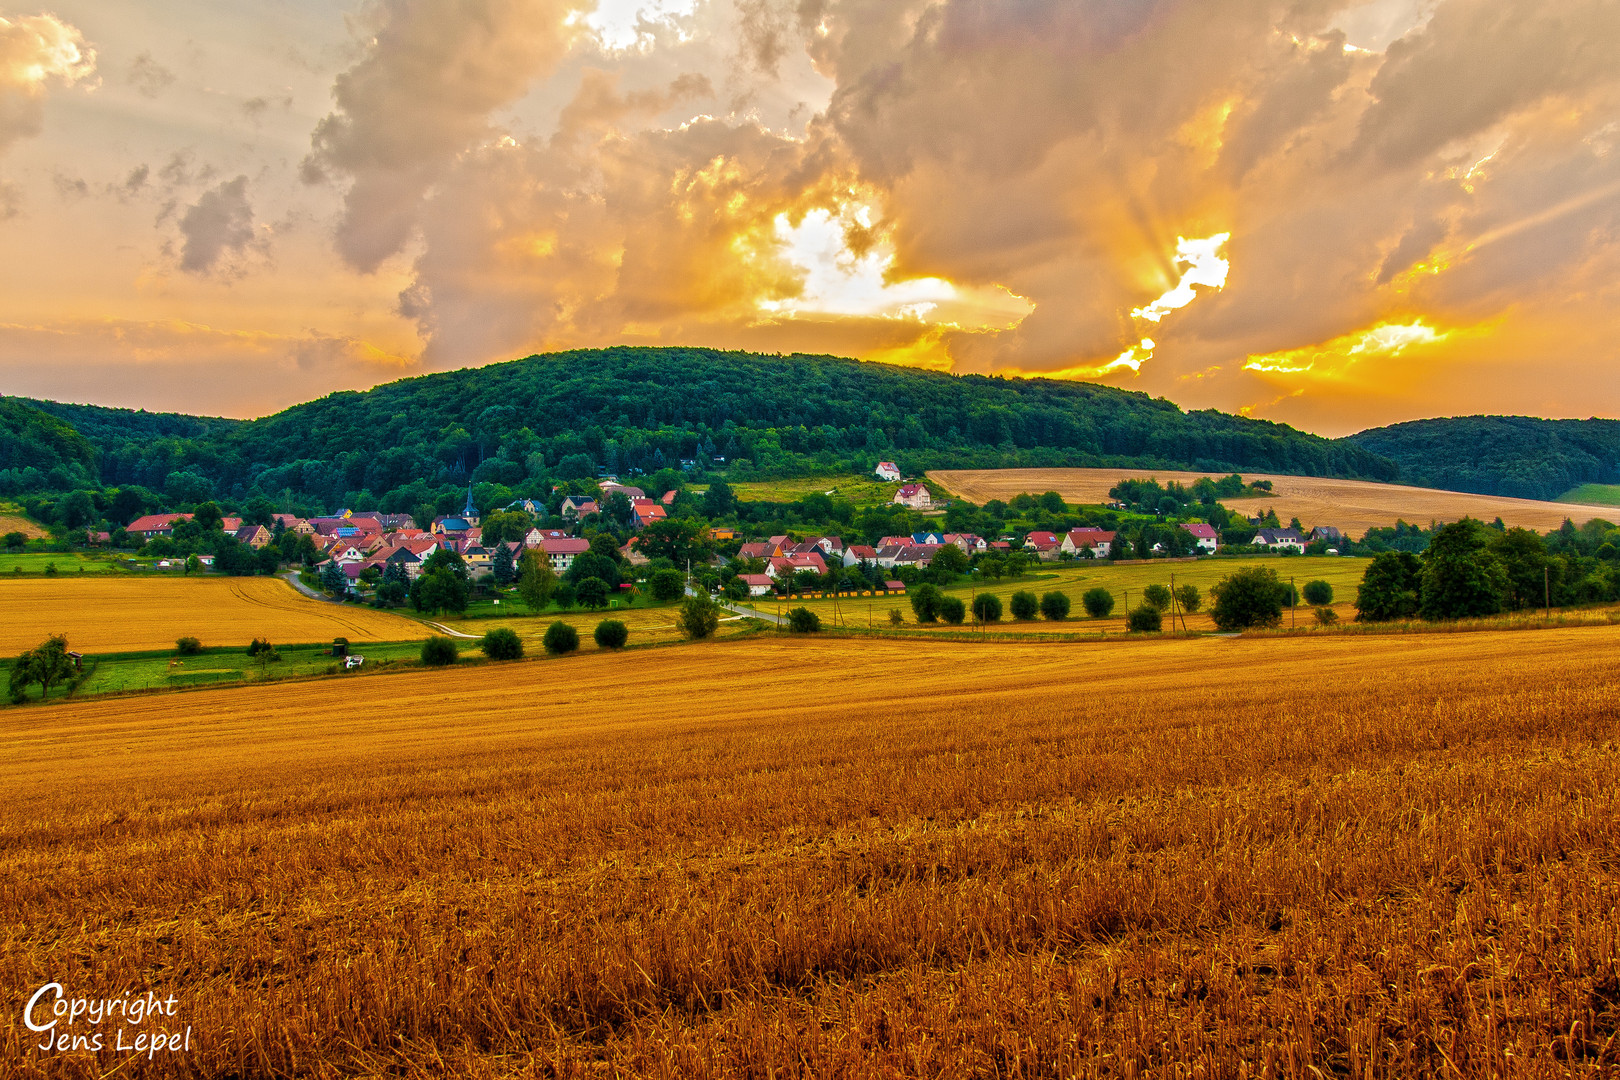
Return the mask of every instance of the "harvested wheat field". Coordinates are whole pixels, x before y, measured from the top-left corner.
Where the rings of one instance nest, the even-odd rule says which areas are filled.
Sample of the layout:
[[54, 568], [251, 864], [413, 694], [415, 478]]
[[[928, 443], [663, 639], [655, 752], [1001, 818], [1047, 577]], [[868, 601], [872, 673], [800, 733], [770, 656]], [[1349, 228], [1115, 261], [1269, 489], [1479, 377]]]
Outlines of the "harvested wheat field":
[[1382, 638], [1162, 640], [1092, 645], [776, 638], [429, 672], [0, 711], [0, 982], [17, 1005], [52, 980], [72, 998], [152, 991], [174, 1004], [142, 1029], [191, 1032], [189, 1047], [127, 1065], [115, 1051], [50, 1053], [17, 1022], [0, 1027], [0, 1074], [22, 1077], [648, 1076], [652, 1077], [1607, 1076], [1620, 1059], [1620, 676], [1611, 663], [1620, 627]]
[[[1507, 525], [1545, 531], [1558, 528], [1567, 517], [1579, 525], [1594, 517], [1613, 521], [1620, 513], [1615, 507], [1477, 495], [1354, 480], [1243, 473], [1245, 481], [1270, 480], [1274, 491], [1256, 497], [1222, 501], [1228, 508], [1254, 516], [1272, 507], [1284, 523], [1297, 516], [1305, 526], [1332, 525], [1359, 537], [1367, 528], [1393, 526], [1397, 520], [1426, 525], [1431, 521], [1450, 522], [1469, 516], [1488, 522], [1500, 516]], [[1167, 470], [1119, 469], [1008, 469], [1004, 470], [937, 470], [926, 475], [953, 494], [980, 505], [991, 499], [1007, 500], [1021, 493], [1059, 492], [1070, 502], [1093, 504], [1108, 502], [1108, 491], [1123, 478], [1152, 478], [1189, 484], [1208, 474]]]
[[171, 649], [180, 636], [198, 637], [205, 646], [246, 644], [256, 636], [283, 643], [328, 641], [339, 635], [355, 641], [397, 641], [423, 639], [430, 631], [414, 620], [362, 607], [332, 604], [305, 598], [283, 580], [268, 578], [151, 578], [64, 577], [0, 579], [0, 653], [15, 653], [32, 647], [51, 634], [66, 633], [70, 649], [91, 653]]

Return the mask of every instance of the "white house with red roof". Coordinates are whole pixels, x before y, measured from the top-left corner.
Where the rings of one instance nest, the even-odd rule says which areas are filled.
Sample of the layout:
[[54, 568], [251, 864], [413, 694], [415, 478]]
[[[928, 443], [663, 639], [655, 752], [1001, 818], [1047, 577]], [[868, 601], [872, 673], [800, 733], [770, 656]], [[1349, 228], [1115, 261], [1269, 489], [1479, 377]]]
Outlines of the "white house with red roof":
[[915, 510], [927, 510], [932, 508], [933, 503], [930, 491], [925, 485], [918, 483], [907, 483], [901, 485], [893, 498], [893, 502]]
[[149, 540], [159, 536], [171, 536], [175, 523], [184, 520], [191, 520], [194, 515], [187, 513], [171, 513], [169, 514], [144, 515], [131, 522], [125, 529], [129, 534], [141, 536], [143, 540]]
[[1180, 527], [1190, 533], [1195, 539], [1199, 551], [1207, 553], [1214, 553], [1218, 548], [1219, 544], [1217, 531], [1209, 524], [1204, 522], [1181, 523]]
[[538, 546], [546, 555], [553, 571], [560, 574], [567, 571], [576, 557], [590, 549], [590, 541], [579, 538], [564, 537], [559, 539], [543, 538]]
[[768, 574], [745, 574], [738, 575], [738, 579], [744, 582], [748, 589], [750, 596], [762, 596], [774, 591], [774, 578]]
[[1079, 527], [1066, 533], [1060, 545], [1060, 551], [1079, 556], [1089, 549], [1093, 556], [1104, 559], [1109, 556], [1117, 533], [1094, 527]]
[[847, 567], [857, 565], [862, 562], [877, 563], [877, 549], [873, 547], [864, 545], [850, 545], [844, 549], [843, 558], [843, 564]]
[[819, 553], [789, 555], [768, 559], [766, 573], [773, 578], [783, 578], [804, 570], [809, 570], [819, 574], [826, 574], [826, 563]]
[[899, 482], [902, 478], [900, 471], [894, 462], [883, 461], [878, 463], [874, 471], [877, 478], [885, 482]]
[[1026, 535], [1024, 547], [1033, 552], [1041, 559], [1054, 559], [1061, 549], [1061, 540], [1056, 534], [1048, 531], [1035, 531]]

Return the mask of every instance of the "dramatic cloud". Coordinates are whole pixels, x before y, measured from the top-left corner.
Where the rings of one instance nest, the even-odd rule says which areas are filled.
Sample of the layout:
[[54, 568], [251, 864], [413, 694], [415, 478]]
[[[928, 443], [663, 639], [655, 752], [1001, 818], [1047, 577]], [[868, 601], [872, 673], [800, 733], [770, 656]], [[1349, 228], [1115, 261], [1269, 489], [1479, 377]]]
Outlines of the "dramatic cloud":
[[239, 176], [206, 192], [181, 217], [179, 226], [184, 239], [180, 263], [181, 269], [192, 274], [205, 274], [213, 271], [227, 254], [241, 254], [254, 244], [253, 211], [247, 197], [247, 176]]
[[43, 101], [46, 84], [54, 80], [64, 84], [71, 84], [92, 74], [95, 64], [95, 52], [87, 47], [79, 31], [49, 13], [10, 20], [0, 16], [0, 153], [18, 139], [39, 134], [43, 116]]

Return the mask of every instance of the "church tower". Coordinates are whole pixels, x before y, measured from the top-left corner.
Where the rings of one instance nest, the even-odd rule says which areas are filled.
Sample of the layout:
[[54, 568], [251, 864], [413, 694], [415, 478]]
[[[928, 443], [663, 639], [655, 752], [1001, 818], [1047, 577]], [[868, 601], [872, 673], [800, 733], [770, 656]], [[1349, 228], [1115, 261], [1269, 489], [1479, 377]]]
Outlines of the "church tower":
[[472, 489], [472, 485], [469, 481], [467, 498], [465, 507], [462, 516], [467, 522], [469, 526], [478, 526], [479, 522], [479, 517], [478, 512], [473, 500]]

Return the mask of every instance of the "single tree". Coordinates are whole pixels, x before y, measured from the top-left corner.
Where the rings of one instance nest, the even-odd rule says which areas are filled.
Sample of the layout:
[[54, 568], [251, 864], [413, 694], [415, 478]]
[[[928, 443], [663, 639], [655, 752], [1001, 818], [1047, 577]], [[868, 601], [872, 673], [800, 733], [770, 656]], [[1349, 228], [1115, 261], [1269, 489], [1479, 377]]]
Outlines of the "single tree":
[[1197, 611], [1201, 605], [1202, 597], [1199, 589], [1195, 585], [1188, 584], [1177, 587], [1174, 591], [1174, 595], [1182, 610], [1189, 613]]
[[576, 584], [575, 589], [578, 601], [582, 607], [592, 610], [607, 608], [611, 589], [607, 582], [595, 577], [583, 579]]
[[558, 620], [549, 626], [543, 638], [543, 645], [546, 651], [553, 655], [560, 655], [578, 650], [579, 643], [578, 633], [571, 624]]
[[736, 500], [732, 489], [722, 480], [717, 479], [711, 483], [703, 497], [702, 503], [704, 515], [712, 519], [722, 517], [736, 509]]
[[1268, 567], [1250, 567], [1239, 570], [1228, 576], [1210, 590], [1214, 599], [1211, 614], [1218, 629], [1229, 632], [1257, 626], [1275, 626], [1280, 624], [1285, 595], [1286, 585], [1278, 580], [1275, 571]]
[[223, 521], [223, 515], [217, 504], [209, 501], [199, 504], [196, 508], [192, 519], [199, 528], [204, 531], [211, 531], [221, 529]]
[[320, 576], [321, 585], [324, 590], [334, 595], [340, 595], [347, 592], [348, 586], [347, 578], [341, 565], [333, 559], [323, 565]]
[[902, 611], [898, 608], [890, 609], [888, 617], [890, 625], [896, 627], [902, 626], [904, 622], [904, 617]]
[[549, 604], [558, 584], [545, 551], [539, 549], [527, 549], [521, 558], [517, 589], [520, 597], [531, 612], [537, 613]]
[[1413, 618], [1419, 613], [1422, 565], [1416, 554], [1402, 551], [1389, 551], [1376, 555], [1365, 571], [1356, 595], [1357, 621], [1378, 622]]
[[467, 609], [470, 594], [468, 583], [449, 569], [441, 568], [420, 575], [410, 586], [410, 599], [415, 610], [437, 614], [444, 611], [461, 612]]
[[498, 627], [487, 632], [481, 642], [480, 647], [486, 656], [494, 660], [513, 660], [521, 658], [524, 653], [523, 643], [514, 630], [504, 627]]
[[1071, 608], [1071, 601], [1068, 594], [1058, 591], [1044, 593], [1040, 601], [1040, 611], [1044, 618], [1051, 621], [1062, 621], [1068, 618]]
[[1097, 585], [1082, 595], [1082, 604], [1088, 615], [1093, 618], [1106, 618], [1113, 610], [1115, 601], [1111, 593], [1105, 588]]
[[34, 649], [21, 654], [13, 664], [9, 688], [13, 702], [20, 703], [24, 700], [27, 686], [33, 682], [41, 686], [41, 700], [48, 698], [50, 687], [59, 682], [70, 679], [75, 668], [74, 659], [68, 654], [66, 636], [56, 635], [48, 638]]
[[568, 610], [574, 606], [577, 599], [574, 584], [565, 580], [558, 583], [552, 595], [552, 602], [562, 611]]
[[932, 557], [929, 567], [939, 583], [948, 583], [967, 571], [971, 565], [969, 557], [953, 543], [939, 547]]
[[649, 580], [648, 585], [653, 598], [660, 603], [669, 603], [679, 600], [684, 593], [686, 580], [683, 572], [677, 569], [669, 568], [655, 572]]
[[443, 666], [456, 663], [459, 657], [457, 642], [450, 638], [439, 634], [429, 637], [423, 644], [420, 655], [421, 663], [428, 666]]
[[504, 586], [508, 584], [514, 579], [515, 571], [513, 556], [510, 548], [504, 542], [496, 545], [491, 564], [493, 578], [498, 585]]
[[1315, 607], [1325, 607], [1333, 602], [1334, 591], [1330, 583], [1323, 580], [1313, 580], [1305, 585], [1303, 589], [1303, 596], [1306, 602]]
[[1319, 607], [1315, 609], [1315, 616], [1318, 623], [1323, 626], [1330, 626], [1335, 625], [1338, 621], [1338, 615], [1331, 607]]
[[721, 608], [707, 596], [700, 594], [688, 597], [681, 605], [677, 619], [678, 624], [685, 635], [694, 640], [702, 640], [710, 637], [717, 631]]
[[1128, 613], [1127, 620], [1127, 627], [1130, 632], [1151, 633], [1159, 633], [1162, 628], [1162, 610], [1146, 602]]
[[979, 593], [973, 599], [972, 608], [973, 614], [976, 620], [982, 623], [990, 623], [999, 621], [1003, 612], [1001, 600], [992, 593]]
[[176, 647], [178, 655], [185, 656], [201, 655], [202, 645], [198, 638], [190, 636], [185, 636], [177, 639]]
[[821, 630], [821, 621], [818, 615], [808, 608], [801, 606], [788, 611], [788, 622], [790, 631], [794, 633], [812, 633]]
[[940, 598], [939, 607], [939, 615], [944, 622], [954, 625], [959, 625], [966, 619], [966, 606], [960, 598], [955, 596], [945, 595]]
[[924, 583], [912, 591], [910, 597], [910, 604], [919, 624], [937, 622], [940, 613], [939, 605], [942, 594], [936, 585], [929, 583]]
[[1172, 602], [1172, 596], [1169, 588], [1162, 584], [1151, 584], [1144, 589], [1143, 599], [1146, 604], [1158, 611], [1162, 612], [1170, 607]]
[[1008, 605], [1010, 613], [1015, 620], [1024, 621], [1035, 620], [1039, 612], [1040, 603], [1033, 591], [1021, 590], [1011, 594]]
[[3, 540], [4, 544], [8, 549], [15, 550], [20, 550], [27, 544], [27, 538], [24, 533], [17, 531], [13, 531], [5, 534]]
[[619, 620], [607, 619], [598, 624], [594, 632], [594, 639], [599, 648], [610, 649], [619, 649], [624, 647], [627, 641], [629, 632], [626, 624]]

